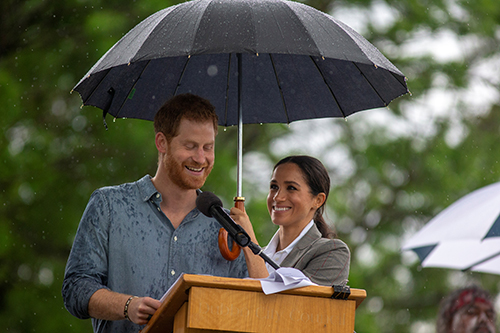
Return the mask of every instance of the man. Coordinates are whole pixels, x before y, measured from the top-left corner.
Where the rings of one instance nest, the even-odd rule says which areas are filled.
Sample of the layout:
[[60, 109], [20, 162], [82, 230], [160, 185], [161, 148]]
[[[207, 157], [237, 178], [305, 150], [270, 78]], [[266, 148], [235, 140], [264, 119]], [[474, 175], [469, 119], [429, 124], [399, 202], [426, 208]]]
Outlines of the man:
[[191, 94], [177, 95], [165, 103], [155, 116], [155, 141], [158, 152], [158, 167], [154, 178], [148, 175], [133, 183], [99, 189], [93, 193], [81, 220], [67, 264], [62, 291], [65, 305], [69, 312], [81, 319], [92, 317], [94, 332], [138, 332], [160, 306], [159, 299], [182, 273], [203, 274], [234, 277], [248, 277], [243, 255], [231, 263], [223, 259], [218, 249], [217, 236], [220, 225], [214, 219], [208, 218], [197, 210], [195, 202], [199, 189], [204, 183], [214, 164], [214, 148], [217, 131], [217, 118], [213, 106], [206, 100]]
[[496, 315], [491, 296], [487, 291], [475, 286], [471, 286], [454, 291], [443, 300], [440, 306], [439, 314], [437, 322], [437, 333], [496, 333], [495, 327]]

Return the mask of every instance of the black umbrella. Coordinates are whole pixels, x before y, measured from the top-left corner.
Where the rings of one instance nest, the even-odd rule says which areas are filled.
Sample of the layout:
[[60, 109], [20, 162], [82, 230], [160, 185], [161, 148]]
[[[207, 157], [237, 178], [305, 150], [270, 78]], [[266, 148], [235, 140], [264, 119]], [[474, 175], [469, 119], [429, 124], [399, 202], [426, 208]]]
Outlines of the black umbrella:
[[[386, 106], [395, 98], [408, 92], [404, 75], [371, 44], [352, 29], [328, 15], [304, 4], [283, 0], [194, 0], [161, 10], [141, 22], [111, 48], [92, 68], [73, 89], [81, 94], [84, 105], [93, 105], [116, 117], [147, 119], [152, 120], [156, 112], [165, 101], [176, 94], [190, 92], [209, 99], [215, 106], [220, 119], [219, 124], [225, 126], [247, 123], [289, 123], [296, 120], [329, 117], [345, 117], [357, 111]], [[241, 171], [238, 175], [238, 196], [241, 196]], [[241, 170], [241, 159], [238, 159], [238, 170]], [[239, 157], [242, 150], [239, 145]]]
[[404, 75], [371, 44], [348, 26], [313, 8], [297, 2], [282, 0], [193, 0], [161, 10], [141, 22], [111, 48], [92, 68], [74, 88], [81, 95], [84, 105], [93, 105], [116, 117], [151, 119], [164, 101], [177, 94], [190, 92], [209, 99], [215, 105], [219, 118], [219, 124], [225, 126], [238, 125], [238, 155], [237, 196], [241, 198], [242, 160], [242, 123], [289, 123], [296, 120], [330, 117], [344, 117], [361, 110], [386, 106], [395, 98], [408, 92]]

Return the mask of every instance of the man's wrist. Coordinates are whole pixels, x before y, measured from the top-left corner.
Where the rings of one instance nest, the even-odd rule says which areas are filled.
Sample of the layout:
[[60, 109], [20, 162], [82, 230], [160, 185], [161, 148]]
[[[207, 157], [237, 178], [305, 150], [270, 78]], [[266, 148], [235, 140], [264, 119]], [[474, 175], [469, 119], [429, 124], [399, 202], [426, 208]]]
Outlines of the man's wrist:
[[124, 316], [126, 320], [132, 321], [129, 317], [128, 313], [129, 307], [130, 304], [133, 299], [138, 298], [137, 296], [130, 296], [126, 302], [124, 308]]

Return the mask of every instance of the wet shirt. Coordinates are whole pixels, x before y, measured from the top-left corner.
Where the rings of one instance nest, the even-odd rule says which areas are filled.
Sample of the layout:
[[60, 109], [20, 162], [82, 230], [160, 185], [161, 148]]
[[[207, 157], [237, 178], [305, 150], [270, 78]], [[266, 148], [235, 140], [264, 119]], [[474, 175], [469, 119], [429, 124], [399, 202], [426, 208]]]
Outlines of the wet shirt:
[[[220, 225], [216, 220], [205, 216], [195, 208], [184, 219], [176, 230], [158, 206], [162, 199], [148, 175], [138, 181], [117, 186], [101, 188], [93, 193], [82, 217], [67, 264], [62, 291], [65, 305], [69, 312], [79, 318], [89, 318], [88, 309], [88, 302], [93, 293], [100, 289], [105, 288], [116, 292], [159, 299], [177, 279], [182, 273], [199, 274], [242, 278], [248, 276], [243, 252], [239, 258], [231, 262], [224, 259], [219, 252], [217, 237]], [[138, 332], [142, 327], [125, 320], [115, 321], [107, 321], [92, 319], [95, 332]]]

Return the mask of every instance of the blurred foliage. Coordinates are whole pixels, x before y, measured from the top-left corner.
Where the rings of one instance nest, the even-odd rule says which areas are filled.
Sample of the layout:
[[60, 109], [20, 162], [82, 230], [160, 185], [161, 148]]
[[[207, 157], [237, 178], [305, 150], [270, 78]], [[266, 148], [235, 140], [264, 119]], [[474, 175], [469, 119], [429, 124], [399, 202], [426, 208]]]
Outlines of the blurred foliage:
[[[95, 0], [61, 1], [3, 0], [0, 6], [0, 80], [1, 116], [0, 157], [0, 311], [0, 320], [9, 332], [53, 331], [90, 332], [90, 322], [73, 318], [64, 308], [60, 294], [64, 267], [80, 217], [93, 190], [99, 187], [136, 180], [146, 173], [155, 174], [157, 159], [151, 123], [138, 120], [108, 120], [109, 131], [103, 127], [101, 111], [90, 107], [81, 108], [78, 94], [69, 94], [72, 88], [101, 55], [130, 29], [149, 15], [175, 2], [154, 0], [140, 1]], [[417, 260], [400, 251], [402, 242], [443, 209], [465, 194], [500, 179], [498, 135], [500, 131], [499, 96], [480, 113], [473, 104], [457, 103], [443, 110], [454, 117], [439, 116], [429, 119], [429, 134], [394, 135], [386, 127], [373, 124], [368, 129], [360, 127], [368, 111], [351, 117], [348, 122], [332, 120], [332, 130], [338, 130], [339, 138], [314, 155], [325, 161], [340, 148], [349, 158], [346, 170], [329, 165], [334, 184], [329, 202], [329, 215], [341, 238], [349, 244], [352, 254], [350, 286], [367, 290], [369, 296], [357, 311], [355, 328], [359, 332], [432, 332], [439, 301], [453, 288], [475, 281], [497, 295], [500, 290], [498, 276], [441, 269], [422, 269]], [[405, 96], [391, 103], [389, 119], [412, 123], [408, 112], [437, 88], [457, 93], [465, 92], [477, 77], [474, 67], [500, 56], [500, 8], [495, 0], [470, 1], [458, 0], [353, 0], [345, 1], [309, 0], [308, 4], [330, 13], [356, 12], [365, 28], [361, 33], [384, 52], [407, 77], [413, 96]], [[236, 133], [234, 128], [219, 130], [216, 166], [205, 187], [221, 196], [228, 205], [235, 193]], [[275, 150], [276, 143], [294, 135], [294, 126], [278, 125], [245, 126], [245, 160], [257, 156], [271, 166], [285, 153]], [[442, 60], [428, 54], [404, 53], [406, 41], [417, 39], [423, 31], [430, 37], [448, 31], [461, 40], [474, 40], [459, 59]], [[267, 243], [276, 228], [269, 222], [265, 199], [266, 187], [246, 176], [244, 184], [247, 208], [262, 244]], [[390, 9], [393, 19], [381, 25], [372, 14], [378, 6]], [[450, 133], [456, 130], [457, 122], [462, 134], [458, 141], [450, 141]], [[485, 85], [498, 90], [498, 81], [483, 79]], [[261, 170], [267, 176], [271, 174], [268, 167]], [[490, 69], [498, 77], [499, 67]], [[303, 133], [304, 142], [311, 133]]]

